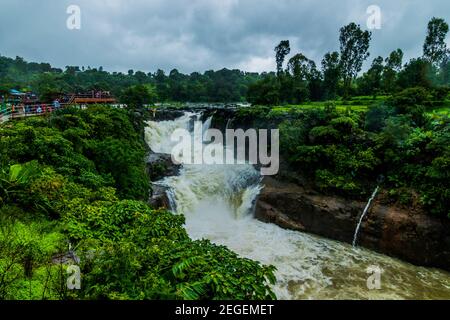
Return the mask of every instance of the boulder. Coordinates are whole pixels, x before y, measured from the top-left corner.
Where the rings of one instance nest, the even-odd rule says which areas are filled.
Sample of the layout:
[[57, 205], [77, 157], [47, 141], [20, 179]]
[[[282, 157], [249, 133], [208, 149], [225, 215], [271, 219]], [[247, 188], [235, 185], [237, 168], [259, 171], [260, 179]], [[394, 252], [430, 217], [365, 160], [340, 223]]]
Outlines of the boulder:
[[182, 166], [174, 163], [173, 162], [170, 154], [162, 154], [158, 153], [150, 152], [147, 158], [146, 163], [147, 173], [151, 181], [157, 181], [161, 180], [166, 177], [171, 176], [175, 176], [179, 175], [180, 170]]

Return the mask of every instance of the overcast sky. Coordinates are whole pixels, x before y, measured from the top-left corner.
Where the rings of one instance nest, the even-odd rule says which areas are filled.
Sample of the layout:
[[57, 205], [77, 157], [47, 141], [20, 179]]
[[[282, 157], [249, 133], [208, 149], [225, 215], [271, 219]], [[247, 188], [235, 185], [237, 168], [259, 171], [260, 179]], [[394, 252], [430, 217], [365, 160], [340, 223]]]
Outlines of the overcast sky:
[[[366, 11], [369, 5], [378, 5], [382, 12], [382, 26], [380, 30], [373, 30], [370, 61], [377, 55], [385, 56], [393, 49], [402, 48], [408, 58], [421, 55], [427, 22], [434, 16], [441, 17], [450, 22], [450, 0], [444, 0], [290, 0], [31, 0], [0, 0], [0, 54], [13, 57], [19, 55], [30, 61], [47, 62], [62, 68], [68, 65], [103, 67], [110, 71], [126, 71], [130, 69], [152, 72], [159, 68], [169, 71], [174, 68], [186, 73], [224, 68], [239, 68], [246, 71], [271, 71], [275, 69], [273, 49], [282, 39], [291, 40], [292, 53], [302, 52], [319, 64], [322, 57], [327, 51], [338, 50], [338, 33], [340, 27], [353, 21], [366, 28], [368, 15]], [[65, 24], [69, 16], [66, 12], [68, 5], [78, 5], [81, 10], [81, 30], [69, 30]]]

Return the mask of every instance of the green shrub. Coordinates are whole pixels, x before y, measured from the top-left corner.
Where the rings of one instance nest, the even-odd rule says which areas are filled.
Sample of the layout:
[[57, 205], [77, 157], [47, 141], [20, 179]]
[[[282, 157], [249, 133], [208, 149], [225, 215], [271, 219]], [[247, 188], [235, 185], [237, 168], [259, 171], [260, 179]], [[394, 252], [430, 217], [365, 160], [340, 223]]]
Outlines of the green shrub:
[[[98, 106], [85, 110], [67, 109], [56, 112], [48, 119], [26, 119], [0, 127], [1, 169], [0, 174], [0, 274], [7, 277], [0, 277], [0, 299], [156, 299], [160, 298], [181, 299], [267, 299], [275, 297], [269, 286], [274, 282], [273, 268], [239, 257], [224, 247], [216, 246], [207, 241], [191, 241], [183, 227], [184, 217], [162, 210], [155, 210], [135, 199], [146, 199], [148, 195], [148, 179], [145, 173], [145, 146], [140, 133], [135, 131], [127, 112]], [[81, 292], [70, 293], [65, 286], [67, 265], [74, 259], [73, 252], [67, 252], [69, 243], [75, 249], [81, 260], [83, 281]]]

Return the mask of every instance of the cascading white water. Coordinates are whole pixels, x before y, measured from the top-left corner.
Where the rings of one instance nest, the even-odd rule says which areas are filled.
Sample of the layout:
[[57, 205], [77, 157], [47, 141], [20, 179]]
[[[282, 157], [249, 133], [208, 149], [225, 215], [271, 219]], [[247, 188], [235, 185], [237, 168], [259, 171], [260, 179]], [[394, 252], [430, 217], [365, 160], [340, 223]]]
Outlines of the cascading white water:
[[207, 131], [210, 127], [213, 119], [213, 116], [210, 116], [205, 122], [203, 125], [203, 136], [205, 140], [206, 138]]
[[362, 214], [355, 230], [355, 232], [353, 242], [353, 247], [356, 247], [357, 241], [358, 236], [360, 228], [364, 218], [368, 212], [368, 211], [370, 208], [372, 202], [375, 198], [378, 193], [379, 189], [379, 186], [377, 186], [375, 190], [369, 200]]
[[145, 130], [145, 137], [146, 141], [151, 148], [153, 152], [157, 153], [161, 153], [170, 154], [176, 142], [171, 141], [171, 134], [177, 129], [183, 129], [190, 130], [190, 123], [192, 118], [196, 115], [192, 113], [185, 113], [184, 116], [172, 121], [165, 121], [159, 122], [147, 121], [147, 126]]
[[232, 122], [232, 119], [228, 119], [226, 126], [226, 130], [228, 130], [229, 129]]
[[[359, 248], [352, 250], [350, 245], [328, 240], [302, 233], [282, 229], [275, 225], [263, 223], [253, 218], [252, 211], [255, 200], [261, 189], [259, 172], [250, 165], [240, 163], [235, 165], [185, 165], [178, 177], [170, 177], [158, 182], [170, 188], [170, 196], [176, 204], [176, 211], [186, 216], [186, 228], [190, 236], [194, 239], [206, 238], [217, 244], [226, 246], [241, 256], [276, 266], [277, 282], [273, 289], [279, 299], [417, 299], [450, 298], [450, 276], [445, 272], [413, 266], [404, 262]], [[158, 152], [170, 153], [173, 144], [170, 140], [171, 133], [178, 128], [189, 128], [193, 114], [188, 114], [174, 121], [156, 122], [147, 122], [146, 139], [153, 151]], [[381, 290], [368, 290], [367, 285], [368, 275], [366, 271], [369, 266], [378, 266], [383, 269]]]

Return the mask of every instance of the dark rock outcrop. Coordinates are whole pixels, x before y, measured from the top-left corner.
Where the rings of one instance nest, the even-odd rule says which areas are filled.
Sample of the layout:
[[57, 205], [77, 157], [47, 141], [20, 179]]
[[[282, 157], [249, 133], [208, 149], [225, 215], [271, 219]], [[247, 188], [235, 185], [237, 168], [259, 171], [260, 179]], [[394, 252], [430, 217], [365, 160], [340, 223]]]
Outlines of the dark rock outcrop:
[[168, 196], [168, 188], [164, 186], [156, 184], [152, 184], [152, 191], [148, 203], [154, 208], [174, 209], [175, 208], [171, 208], [171, 205], [170, 200]]
[[146, 165], [148, 175], [151, 181], [159, 181], [165, 177], [172, 176], [178, 176], [182, 165], [174, 164], [170, 154], [162, 154], [150, 152], [147, 158]]
[[[363, 222], [358, 239], [358, 245], [419, 265], [450, 270], [450, 222], [433, 217], [424, 213], [383, 205], [375, 201]], [[266, 222], [274, 223], [284, 228], [312, 233], [325, 237], [345, 242], [352, 243], [357, 222], [366, 204], [359, 201], [352, 201], [337, 197], [325, 196], [310, 192], [295, 184], [280, 182], [272, 178], [265, 178], [264, 182], [265, 186], [257, 202], [255, 214], [257, 219]]]
[[147, 117], [148, 119], [146, 120], [155, 121], [172, 121], [183, 116], [185, 111], [181, 110], [175, 110], [165, 109], [161, 110], [155, 109], [154, 113], [151, 109], [149, 112]]
[[[166, 177], [179, 175], [182, 165], [174, 164], [169, 154], [161, 154], [150, 152], [147, 158], [147, 174], [151, 181], [160, 181]], [[170, 201], [167, 194], [168, 188], [160, 184], [156, 183], [152, 183], [149, 201], [149, 204], [155, 208], [162, 208], [171, 209]]]

